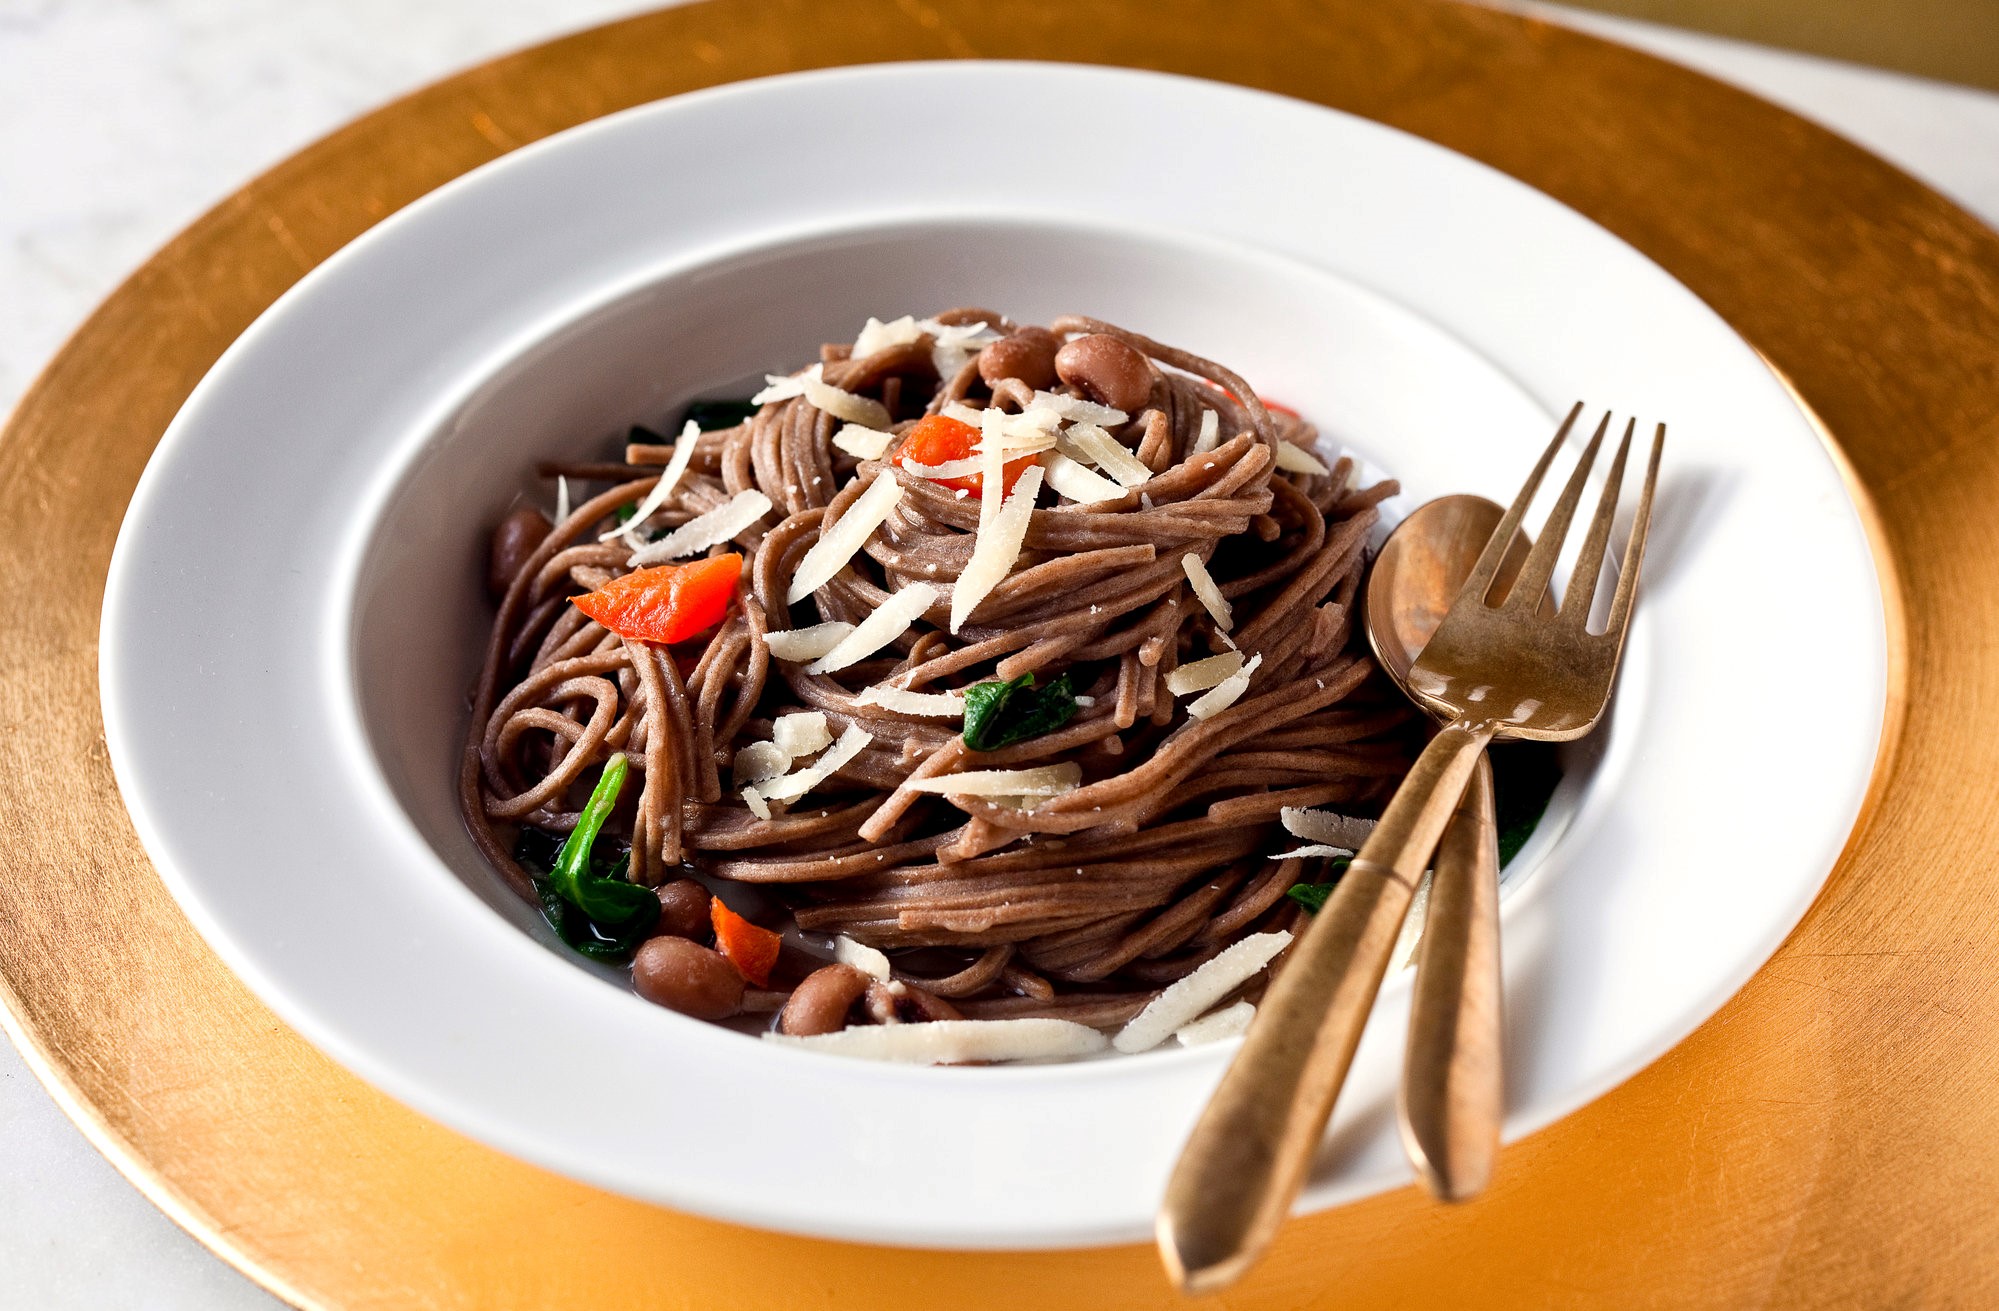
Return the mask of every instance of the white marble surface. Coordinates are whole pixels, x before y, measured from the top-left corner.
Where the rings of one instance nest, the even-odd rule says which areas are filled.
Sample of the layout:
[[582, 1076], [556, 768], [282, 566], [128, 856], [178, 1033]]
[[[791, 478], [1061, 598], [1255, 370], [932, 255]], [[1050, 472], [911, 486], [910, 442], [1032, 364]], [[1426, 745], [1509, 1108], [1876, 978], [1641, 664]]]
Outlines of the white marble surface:
[[[438, 76], [507, 49], [644, 7], [613, 0], [0, 0], [0, 412], [8, 409], [69, 331], [146, 255], [243, 180], [356, 114]], [[218, 1311], [279, 1305], [172, 1225], [95, 1153], [5, 1043], [0, 1041], [0, 1308], [147, 1308], [156, 1311]], [[1523, 8], [1647, 48], [1746, 87], [1823, 122], [1891, 159], [1999, 226], [1999, 96], [1534, 3]]]

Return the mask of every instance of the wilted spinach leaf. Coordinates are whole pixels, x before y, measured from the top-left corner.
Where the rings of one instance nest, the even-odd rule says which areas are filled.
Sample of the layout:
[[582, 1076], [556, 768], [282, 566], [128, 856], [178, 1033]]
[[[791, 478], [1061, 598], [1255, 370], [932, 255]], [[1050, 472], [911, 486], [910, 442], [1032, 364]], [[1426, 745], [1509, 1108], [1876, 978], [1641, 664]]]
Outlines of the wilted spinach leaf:
[[1008, 681], [987, 681], [965, 689], [963, 740], [974, 751], [990, 751], [1052, 732], [1071, 720], [1078, 708], [1069, 673], [1065, 672], [1044, 688], [1037, 690], [1032, 672]]

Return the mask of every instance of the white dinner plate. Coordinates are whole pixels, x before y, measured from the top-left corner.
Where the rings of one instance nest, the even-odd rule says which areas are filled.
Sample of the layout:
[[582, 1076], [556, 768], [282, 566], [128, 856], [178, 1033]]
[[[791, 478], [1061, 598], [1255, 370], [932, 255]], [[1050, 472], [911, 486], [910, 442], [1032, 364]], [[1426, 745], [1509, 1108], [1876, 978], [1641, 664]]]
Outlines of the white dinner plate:
[[[101, 658], [104, 719], [117, 774], [147, 850], [204, 937], [279, 1015], [364, 1078], [458, 1130], [575, 1178], [694, 1212], [815, 1235], [940, 1246], [1061, 1246], [1143, 1239], [1171, 1161], [1234, 1044], [1051, 1067], [930, 1069], [884, 1066], [786, 1049], [656, 1008], [563, 952], [478, 860], [452, 796], [467, 694], [489, 615], [478, 589], [484, 533], [544, 457], [603, 457], [630, 422], [666, 425], [690, 397], [729, 394], [880, 317], [984, 303], [1032, 322], [1070, 311], [1105, 317], [1223, 361], [1406, 484], [1404, 504], [1458, 490], [1506, 500], [1573, 399], [1671, 425], [1652, 546], [1613, 722], [1575, 753], [1555, 817], [1516, 866], [1504, 912], [1509, 1140], [1573, 1110], [1656, 1058], [1716, 1010], [1776, 948], [1813, 900], [1855, 820], [1876, 751], [1885, 698], [1885, 626], [1873, 561], [1833, 460], [1775, 376], [1697, 297], [1613, 236], [1506, 175], [1374, 123], [1263, 93], [1160, 75], [1056, 65], [955, 63], [852, 68], [727, 86], [615, 115], [506, 156], [391, 217], [305, 278], [237, 341], [193, 394], [158, 448], [125, 518], [106, 592]], [[1321, 1208], [1408, 1180], [1389, 1112], [1408, 1006], [1406, 975], [1383, 991], [1303, 1208]]]

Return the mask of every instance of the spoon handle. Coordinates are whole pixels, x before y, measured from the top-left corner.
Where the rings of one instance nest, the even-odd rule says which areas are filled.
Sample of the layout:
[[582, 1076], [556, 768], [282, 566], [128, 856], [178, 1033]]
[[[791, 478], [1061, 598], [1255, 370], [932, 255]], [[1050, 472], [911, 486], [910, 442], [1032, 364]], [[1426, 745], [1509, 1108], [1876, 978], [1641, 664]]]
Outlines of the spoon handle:
[[1240, 1048], [1194, 1128], [1170, 1179], [1157, 1221], [1158, 1244], [1169, 1274], [1189, 1293], [1216, 1290], [1238, 1279], [1267, 1249], [1303, 1183], [1354, 1054], [1419, 879], [1492, 734], [1492, 725], [1460, 722], [1442, 729], [1427, 746], [1329, 899], [1291, 948]]
[[1438, 846], [1418, 960], [1398, 1114], [1406, 1151], [1431, 1193], [1446, 1201], [1466, 1200], [1481, 1191], [1489, 1180], [1498, 1149], [1503, 1100], [1497, 838], [1490, 759], [1481, 754], [1476, 771]]

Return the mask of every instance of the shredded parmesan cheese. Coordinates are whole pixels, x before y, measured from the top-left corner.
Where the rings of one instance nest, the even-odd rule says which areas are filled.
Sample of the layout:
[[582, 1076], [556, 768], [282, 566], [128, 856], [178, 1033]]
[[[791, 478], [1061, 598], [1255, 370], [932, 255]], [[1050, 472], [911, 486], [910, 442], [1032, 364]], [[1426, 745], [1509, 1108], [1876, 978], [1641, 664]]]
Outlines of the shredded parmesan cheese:
[[772, 502], [763, 492], [746, 488], [721, 506], [690, 520], [664, 537], [633, 552], [629, 562], [635, 568], [698, 553], [731, 540], [763, 518], [772, 509]]
[[928, 793], [994, 797], [1046, 797], [1059, 795], [1074, 790], [1081, 780], [1081, 768], [1072, 762], [1019, 770], [997, 770], [975, 771], [905, 780], [904, 786], [910, 790]]
[[1198, 1046], [1245, 1033], [1254, 1017], [1256, 1007], [1248, 1001], [1240, 1001], [1185, 1025], [1176, 1031], [1175, 1036], [1181, 1046]]
[[804, 395], [806, 379], [818, 380], [823, 372], [823, 363], [815, 363], [798, 375], [779, 375], [765, 374], [767, 386], [751, 397], [751, 403], [761, 405], [793, 398]]
[[1093, 504], [1117, 500], [1126, 495], [1124, 488], [1094, 472], [1057, 449], [1041, 453], [1040, 460], [1048, 485], [1061, 495], [1080, 504]]
[[1196, 440], [1191, 449], [1192, 454], [1204, 454], [1213, 450], [1218, 446], [1219, 428], [1219, 416], [1215, 411], [1204, 408]]
[[772, 655], [781, 660], [796, 662], [814, 659], [826, 654], [855, 630], [853, 625], [839, 621], [830, 621], [800, 629], [775, 631], [766, 634], [766, 643]]
[[815, 763], [803, 769], [771, 781], [760, 789], [762, 796], [772, 800], [789, 801], [796, 800], [833, 775], [872, 741], [872, 735], [854, 725], [850, 725], [835, 744]]
[[1300, 847], [1271, 857], [1272, 860], [1307, 859], [1350, 857], [1355, 854], [1355, 849], [1323, 844], [1314, 844]]
[[852, 344], [851, 358], [863, 359], [890, 348], [915, 342], [923, 334], [912, 316], [905, 315], [886, 323], [871, 316]]
[[859, 459], [878, 459], [884, 454], [892, 438], [891, 434], [855, 424], [850, 423], [845, 425], [835, 433], [832, 442], [835, 447]]
[[1078, 398], [1044, 391], [1036, 391], [1028, 410], [1048, 410], [1073, 423], [1093, 424], [1105, 428], [1125, 422], [1128, 416], [1124, 411]]
[[787, 592], [787, 604], [796, 604], [834, 578], [853, 556], [858, 553], [900, 500], [902, 486], [893, 476], [883, 473], [875, 479], [829, 531], [824, 531], [800, 561]]
[[649, 517], [666, 504], [691, 461], [701, 431], [695, 421], [688, 420], [674, 445], [672, 454], [653, 489], [637, 507], [626, 523], [600, 535], [599, 541], [608, 541], [615, 537], [623, 536], [627, 543], [635, 549], [641, 545], [637, 533]]
[[[1019, 556], [1044, 473], [1037, 464], [1024, 470], [1015, 488], [989, 523], [982, 520], [970, 558], [953, 589], [950, 630], [955, 635], [980, 602], [1008, 575]], [[992, 504], [1000, 486], [999, 477], [989, 474], [985, 483], [987, 504]]]
[[1262, 661], [1261, 653], [1251, 657], [1245, 665], [1188, 705], [1188, 713], [1192, 718], [1203, 719], [1219, 713], [1235, 703], [1247, 689], [1251, 678]]
[[964, 701], [960, 694], [951, 692], [937, 693], [921, 693], [892, 687], [876, 685], [863, 689], [855, 699], [858, 704], [879, 706], [897, 713], [916, 716], [954, 718], [964, 713]]
[[1291, 835], [1353, 851], [1362, 847], [1374, 828], [1377, 821], [1316, 810], [1285, 806], [1280, 813], [1282, 825]]
[[772, 742], [787, 755], [786, 768], [794, 760], [824, 749], [833, 741], [825, 715], [820, 711], [790, 713], [777, 717], [773, 722]]
[[882, 429], [889, 425], [890, 417], [886, 408], [881, 402], [840, 389], [822, 381], [816, 372], [803, 378], [802, 394], [807, 403], [835, 417], [867, 428]]
[[1211, 689], [1239, 671], [1244, 663], [1244, 657], [1238, 652], [1225, 652], [1220, 654], [1177, 667], [1166, 676], [1165, 683], [1170, 694], [1177, 697]]
[[758, 741], [745, 745], [735, 756], [732, 768], [732, 780], [738, 786], [762, 782], [780, 776], [790, 768], [792, 756], [773, 741]]
[[1183, 569], [1195, 594], [1212, 617], [1218, 629], [1227, 634], [1233, 627], [1232, 608], [1198, 555], [1189, 553], [1182, 556]]
[[805, 667], [807, 673], [818, 674], [836, 671], [847, 667], [885, 647], [905, 632], [937, 600], [938, 590], [929, 584], [914, 581], [891, 595], [835, 648]]
[[1125, 487], [1141, 486], [1152, 478], [1152, 470], [1107, 432], [1096, 425], [1079, 423], [1070, 427], [1058, 441], [1058, 448], [1073, 458], [1086, 459]]
[[1321, 475], [1328, 475], [1329, 469], [1312, 454], [1301, 447], [1288, 441], [1280, 441], [1277, 446], [1275, 461], [1277, 468], [1293, 472]]
[[557, 490], [556, 507], [553, 522], [558, 525], [566, 521], [570, 514], [570, 494], [566, 476], [558, 476], [558, 485]]
[[1188, 975], [1168, 987], [1125, 1026], [1111, 1041], [1116, 1050], [1127, 1054], [1149, 1050], [1208, 1011], [1221, 998], [1265, 968], [1293, 939], [1288, 931], [1254, 934], [1235, 943]]
[[882, 982], [887, 982], [891, 976], [890, 961], [884, 953], [842, 934], [834, 938], [834, 960], [857, 969]]
[[852, 1027], [826, 1034], [799, 1037], [766, 1031], [764, 1040], [805, 1049], [858, 1058], [917, 1064], [954, 1064], [975, 1061], [1006, 1061], [1076, 1057], [1100, 1052], [1108, 1045], [1102, 1034], [1081, 1024], [1053, 1018], [1020, 1018], [996, 1020], [953, 1020]]

